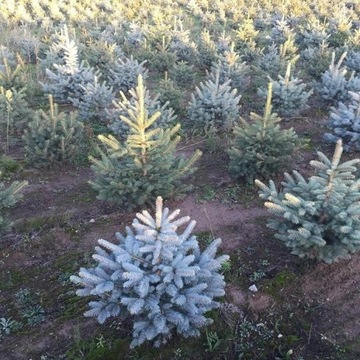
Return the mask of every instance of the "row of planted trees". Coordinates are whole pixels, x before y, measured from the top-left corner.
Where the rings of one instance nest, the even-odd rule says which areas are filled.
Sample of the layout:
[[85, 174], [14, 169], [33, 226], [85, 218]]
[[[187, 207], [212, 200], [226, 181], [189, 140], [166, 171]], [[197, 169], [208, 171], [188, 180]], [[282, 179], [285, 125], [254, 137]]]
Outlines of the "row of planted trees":
[[[46, 70], [46, 77], [41, 84], [43, 92], [52, 94], [57, 103], [69, 105], [76, 111], [78, 120], [93, 127], [102, 124], [117, 136], [123, 138], [126, 134], [127, 125], [119, 119], [134, 103], [137, 96], [128, 92], [135, 87], [137, 78], [140, 74], [145, 81], [149, 73], [145, 61], [140, 62], [132, 57], [127, 57], [122, 54], [118, 60], [108, 61], [104, 66], [107, 75], [100, 73], [99, 68], [95, 70], [79, 60], [78, 47], [75, 41], [71, 39], [65, 26], [58, 35], [58, 39], [49, 51], [44, 63], [50, 66]], [[250, 74], [253, 67], [242, 61], [241, 57], [232, 44], [215, 58], [206, 77], [190, 96], [190, 102], [186, 105], [181, 98], [184, 94], [170, 78], [160, 81], [159, 95], [153, 97], [147, 91], [145, 101], [150, 114], [160, 111], [161, 115], [157, 125], [172, 124], [179, 116], [184, 126], [194, 128], [205, 127], [211, 124], [223, 130], [231, 130], [240, 115], [240, 98], [249, 99], [245, 91], [255, 79]], [[329, 126], [331, 131], [326, 138], [334, 142], [340, 137], [347, 143], [346, 148], [357, 147], [356, 125], [359, 102], [355, 94], [360, 90], [360, 81], [354, 70], [351, 74], [343, 63], [348, 54], [344, 53], [336, 63], [334, 52], [329, 69], [322, 74], [321, 81], [313, 85], [313, 90], [300, 79], [292, 75], [295, 59], [285, 58], [280, 62], [284, 65], [287, 61], [285, 76], [278, 75], [276, 79], [269, 77], [272, 87], [272, 106], [274, 111], [284, 118], [294, 118], [302, 111], [308, 108], [308, 101], [315, 92], [318, 101], [322, 100], [326, 106], [333, 105]], [[4, 64], [0, 69], [0, 124], [6, 135], [7, 146], [12, 136], [21, 135], [27, 128], [36, 129], [39, 120], [31, 121], [35, 117], [35, 112], [28, 102], [31, 91], [27, 89], [21, 65], [12, 66], [4, 56]], [[171, 75], [179, 83], [190, 84], [193, 78], [186, 63], [180, 62], [176, 72]], [[267, 96], [267, 85], [261, 85], [257, 89], [249, 88], [253, 91], [257, 90], [257, 95], [251, 95], [251, 101], [255, 97], [262, 102]], [[339, 112], [344, 120], [336, 120]], [[245, 106], [254, 102], [248, 101]], [[104, 76], [106, 80], [100, 81]]]

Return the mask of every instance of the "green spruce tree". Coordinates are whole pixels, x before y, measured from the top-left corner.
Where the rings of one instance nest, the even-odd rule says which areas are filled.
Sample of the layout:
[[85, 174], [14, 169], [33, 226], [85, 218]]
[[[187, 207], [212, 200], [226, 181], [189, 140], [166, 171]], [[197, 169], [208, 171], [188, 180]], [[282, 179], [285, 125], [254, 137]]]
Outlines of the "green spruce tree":
[[237, 178], [244, 177], [248, 182], [252, 183], [255, 177], [267, 178], [272, 174], [277, 173], [287, 165], [292, 155], [299, 143], [296, 133], [291, 129], [281, 129], [279, 124], [281, 120], [276, 113], [272, 113], [272, 108], [271, 104], [272, 96], [272, 83], [269, 83], [265, 110], [263, 116], [253, 113], [250, 114], [250, 121], [241, 118], [239, 124], [234, 127], [234, 139], [232, 145], [228, 151], [230, 157], [229, 170], [232, 175]]
[[50, 94], [49, 101], [50, 108], [48, 113], [42, 110], [37, 111], [33, 120], [29, 123], [29, 127], [25, 132], [23, 138], [25, 142], [25, 152], [29, 163], [38, 167], [54, 165], [56, 163], [70, 161], [74, 159], [82, 142], [84, 134], [83, 128], [83, 124], [76, 119], [76, 113], [73, 112], [69, 114], [59, 111], [57, 104], [53, 102], [52, 96]]
[[[156, 121], [152, 126], [161, 127], [163, 128], [175, 122], [177, 116], [174, 114], [174, 110], [170, 107], [168, 101], [162, 102], [160, 100], [160, 93], [153, 96], [143, 83], [144, 78], [141, 75], [142, 85], [130, 90], [128, 96], [120, 90], [119, 98], [112, 102], [112, 107], [109, 106], [106, 110], [108, 116], [109, 122], [108, 126], [117, 138], [124, 140], [129, 135], [130, 129], [129, 125], [120, 118], [123, 116], [128, 117], [129, 112], [137, 113], [138, 109], [137, 105], [143, 96], [144, 105], [149, 117], [159, 111], [160, 115]], [[165, 100], [162, 97], [161, 100]]]
[[174, 154], [177, 145], [181, 138], [175, 134], [181, 129], [179, 124], [171, 128], [164, 128], [156, 127], [156, 122], [162, 114], [158, 111], [149, 116], [145, 103], [145, 90], [141, 74], [138, 78], [138, 84], [136, 90], [137, 97], [133, 108], [129, 108], [127, 116], [121, 115], [121, 119], [131, 130], [123, 144], [112, 136], [99, 135], [99, 139], [105, 148], [105, 152], [99, 149], [100, 159], [91, 156], [92, 168], [95, 173], [95, 179], [89, 183], [99, 194], [98, 199], [111, 201], [128, 209], [132, 209], [137, 206], [153, 200], [158, 195], [167, 197], [181, 194], [188, 186], [180, 184], [183, 178], [194, 171], [193, 164], [201, 155], [201, 151], [196, 151], [192, 157], [187, 160]]
[[18, 91], [15, 88], [7, 89], [1, 86], [0, 87], [0, 128], [3, 133], [6, 134], [7, 139], [7, 143], [9, 143], [9, 137], [22, 134], [24, 130], [33, 117], [34, 113], [26, 99], [26, 90], [27, 89], [23, 88]]
[[318, 152], [319, 161], [310, 161], [311, 166], [315, 169], [316, 173], [307, 180], [297, 171], [293, 171], [293, 176], [285, 172], [285, 180], [282, 184], [284, 189], [278, 192], [272, 179], [268, 186], [258, 180], [254, 181], [260, 188], [260, 197], [266, 200], [265, 205], [275, 217], [269, 220], [268, 226], [276, 230], [275, 236], [281, 240], [291, 249], [292, 253], [302, 258], [316, 259], [327, 263], [331, 263], [343, 258], [348, 258], [351, 254], [360, 249], [360, 180], [356, 175], [360, 158], [341, 163], [340, 162], [343, 149], [341, 140], [338, 140], [332, 161], [322, 153]]
[[228, 80], [232, 80], [230, 84], [232, 88], [236, 88], [240, 92], [244, 91], [250, 82], [249, 71], [250, 73], [250, 66], [241, 61], [241, 57], [234, 49], [235, 45], [233, 42], [230, 46], [229, 50], [225, 51], [224, 54], [219, 55], [217, 63], [213, 63], [209, 76], [212, 81], [215, 81], [217, 72], [219, 75], [219, 82], [222, 84]]
[[26, 88], [26, 79], [24, 75], [24, 66], [18, 63], [14, 69], [13, 69], [5, 56], [3, 59], [3, 70], [0, 66], [0, 86], [9, 89], [15, 89], [19, 91]]

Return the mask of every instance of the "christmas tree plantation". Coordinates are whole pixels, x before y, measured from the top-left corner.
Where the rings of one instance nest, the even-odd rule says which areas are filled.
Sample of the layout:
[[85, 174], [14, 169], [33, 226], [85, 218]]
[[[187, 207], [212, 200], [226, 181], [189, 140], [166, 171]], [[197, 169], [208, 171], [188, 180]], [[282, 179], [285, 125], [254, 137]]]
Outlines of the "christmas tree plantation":
[[72, 276], [71, 281], [83, 287], [76, 294], [80, 296], [96, 296], [100, 299], [89, 303], [91, 309], [86, 312], [85, 316], [96, 316], [99, 322], [103, 323], [108, 317], [115, 316], [125, 317], [133, 315], [133, 327], [131, 347], [136, 347], [146, 341], [153, 341], [157, 347], [166, 342], [175, 332], [186, 337], [199, 336], [200, 328], [212, 323], [211, 319], [205, 317], [206, 312], [219, 306], [214, 298], [223, 296], [225, 284], [223, 275], [219, 273], [222, 264], [230, 258], [226, 255], [215, 258], [216, 251], [221, 242], [221, 239], [214, 240], [202, 253], [195, 235], [190, 235], [196, 223], [192, 220], [181, 234], [177, 234], [178, 227], [188, 222], [191, 218], [185, 217], [175, 220], [180, 211], [169, 212], [168, 208], [163, 209], [162, 198], [157, 197], [155, 219], [146, 211], [137, 214], [132, 225], [133, 229], [126, 227], [126, 236], [116, 233], [119, 244], [114, 244], [102, 239], [98, 241], [101, 247], [95, 247], [96, 253], [93, 257], [98, 263], [96, 267], [87, 269], [81, 268], [78, 276]]
[[307, 180], [297, 171], [293, 171], [293, 176], [285, 172], [286, 181], [282, 182], [283, 190], [278, 192], [273, 181], [269, 181], [269, 187], [257, 179], [255, 183], [260, 187], [260, 197], [266, 200], [265, 205], [276, 217], [269, 221], [268, 226], [278, 231], [275, 236], [281, 240], [291, 249], [292, 253], [302, 258], [312, 258], [330, 263], [346, 257], [360, 249], [360, 180], [356, 176], [357, 169], [360, 159], [351, 160], [340, 164], [341, 155], [343, 150], [341, 140], [338, 140], [332, 161], [322, 153], [318, 152], [319, 160], [310, 162], [316, 173]]

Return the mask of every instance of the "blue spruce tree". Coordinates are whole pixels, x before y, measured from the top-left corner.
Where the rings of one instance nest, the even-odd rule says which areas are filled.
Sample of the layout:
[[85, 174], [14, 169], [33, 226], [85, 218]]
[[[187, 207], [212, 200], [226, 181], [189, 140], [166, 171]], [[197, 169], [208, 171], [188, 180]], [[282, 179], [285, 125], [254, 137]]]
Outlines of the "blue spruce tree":
[[352, 99], [351, 103], [347, 104], [339, 102], [337, 107], [331, 107], [330, 117], [328, 127], [331, 129], [332, 133], [326, 133], [324, 137], [327, 141], [336, 142], [340, 139], [344, 142], [344, 151], [356, 150], [360, 150], [360, 93], [348, 92]]
[[140, 345], [146, 341], [153, 341], [156, 347], [167, 342], [174, 332], [187, 337], [200, 335], [199, 329], [212, 323], [212, 320], [206, 317], [206, 312], [220, 306], [213, 298], [224, 296], [224, 276], [219, 273], [222, 264], [230, 258], [226, 255], [214, 257], [222, 239], [216, 239], [202, 253], [195, 235], [190, 235], [196, 223], [192, 220], [181, 234], [176, 233], [179, 227], [189, 222], [188, 216], [175, 220], [181, 210], [170, 213], [168, 208], [163, 209], [162, 197], [156, 199], [156, 212], [154, 217], [147, 211], [137, 213], [131, 227], [126, 227], [126, 236], [116, 233], [118, 245], [102, 239], [98, 240], [101, 247], [96, 247], [93, 257], [99, 264], [92, 268], [81, 268], [78, 276], [72, 276], [71, 281], [83, 287], [76, 292], [80, 296], [95, 296], [100, 299], [89, 302], [90, 310], [85, 312], [85, 316], [96, 316], [100, 323], [104, 323], [107, 318], [114, 316], [133, 316], [132, 348]]
[[319, 160], [310, 162], [316, 173], [307, 180], [297, 171], [293, 171], [293, 176], [285, 172], [286, 181], [282, 182], [283, 190], [278, 192], [274, 182], [270, 181], [268, 186], [258, 180], [254, 181], [260, 189], [260, 198], [267, 200], [264, 205], [276, 216], [269, 221], [268, 226], [276, 230], [275, 236], [284, 242], [287, 247], [291, 248], [292, 253], [302, 258], [310, 258], [330, 263], [343, 258], [348, 258], [351, 254], [360, 249], [360, 208], [359, 204], [360, 196], [360, 180], [356, 175], [360, 159], [354, 159], [340, 164], [343, 149], [341, 139], [337, 143], [332, 161], [322, 153], [318, 152]]

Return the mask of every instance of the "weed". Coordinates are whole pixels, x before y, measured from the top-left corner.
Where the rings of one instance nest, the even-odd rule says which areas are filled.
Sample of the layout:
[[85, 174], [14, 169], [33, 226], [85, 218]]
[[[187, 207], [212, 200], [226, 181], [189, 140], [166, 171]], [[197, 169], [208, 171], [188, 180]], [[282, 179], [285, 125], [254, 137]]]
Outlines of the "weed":
[[215, 200], [217, 197], [217, 193], [215, 188], [210, 185], [206, 185], [202, 187], [201, 190], [200, 194], [197, 195], [197, 202], [201, 203]]
[[250, 275], [249, 279], [251, 282], [255, 282], [265, 277], [266, 275], [264, 271], [255, 271]]
[[278, 347], [278, 351], [279, 355], [275, 357], [275, 360], [289, 360], [291, 359], [293, 354], [293, 350], [292, 349], [288, 350], [284, 350], [282, 346], [281, 345]]
[[255, 248], [251, 246], [246, 245], [243, 249], [243, 250], [247, 255], [251, 255], [255, 252]]
[[204, 231], [196, 234], [197, 240], [198, 240], [200, 244], [208, 246], [206, 245], [208, 245], [215, 239], [213, 233], [210, 231]]
[[15, 299], [15, 306], [21, 311], [22, 317], [26, 320], [26, 324], [33, 326], [45, 320], [45, 311], [42, 306], [38, 304], [36, 297], [40, 294], [35, 294], [35, 297], [28, 288], [22, 288], [14, 295]]
[[303, 307], [305, 314], [312, 313], [313, 313], [322, 307], [323, 307], [324, 304], [322, 303], [318, 303], [314, 304], [312, 303], [306, 302]]
[[27, 288], [22, 288], [15, 294], [15, 298], [17, 307], [26, 307], [33, 304], [33, 301], [30, 290]]
[[231, 262], [229, 259], [228, 261], [226, 261], [222, 264], [221, 271], [222, 273], [226, 273], [231, 271], [232, 267]]
[[181, 348], [178, 348], [174, 350], [174, 354], [172, 358], [172, 360], [178, 360], [183, 359], [183, 352]]
[[270, 262], [266, 259], [262, 260], [260, 262], [261, 267], [262, 266], [269, 266], [270, 264]]
[[238, 185], [231, 185], [224, 189], [224, 193], [225, 197], [222, 198], [222, 203], [226, 204], [233, 203], [239, 203], [240, 201], [240, 197], [242, 193], [242, 190], [240, 186]]
[[[73, 345], [66, 353], [66, 359], [71, 360], [97, 360], [101, 359], [112, 360], [116, 360], [120, 359], [119, 354], [124, 354], [128, 349], [128, 339], [118, 339], [107, 338], [101, 333], [94, 338], [88, 339], [84, 339], [81, 337], [79, 328], [77, 327], [75, 331], [74, 337], [75, 341]], [[139, 357], [132, 357], [135, 359], [139, 359]]]
[[213, 352], [218, 348], [221, 343], [221, 341], [216, 331], [208, 331], [206, 328], [206, 342], [205, 344], [207, 353], [208, 352]]
[[251, 354], [256, 355], [258, 359], [262, 357], [258, 354], [263, 354], [266, 350], [267, 345], [269, 341], [273, 338], [273, 330], [270, 330], [265, 323], [260, 323], [256, 324], [250, 321], [245, 318], [238, 326], [236, 330], [236, 351], [239, 355], [239, 359], [246, 359]]
[[22, 315], [25, 320], [26, 318], [27, 324], [28, 324], [32, 326], [36, 325], [45, 320], [45, 311], [39, 304], [32, 306], [23, 310]]
[[227, 139], [219, 135], [219, 132], [213, 124], [209, 124], [211, 125], [206, 126], [204, 132], [204, 151], [209, 153], [212, 154], [220, 154], [224, 152], [224, 148], [226, 147]]
[[4, 179], [8, 179], [9, 175], [16, 172], [20, 170], [21, 167], [20, 166], [18, 162], [3, 154], [3, 155], [0, 156], [0, 169], [1, 177]]
[[11, 333], [18, 331], [23, 325], [22, 323], [16, 320], [13, 320], [11, 317], [7, 318], [2, 317], [1, 319], [0, 317], [0, 331], [6, 333], [4, 334], [8, 335]]
[[269, 294], [275, 298], [278, 298], [281, 293], [281, 290], [287, 285], [293, 282], [296, 277], [296, 275], [290, 271], [288, 270], [284, 270], [280, 272], [272, 279], [268, 280], [267, 279], [264, 285], [265, 291]]
[[62, 286], [66, 286], [70, 284], [71, 284], [70, 277], [73, 274], [69, 272], [67, 272], [60, 274], [58, 277], [58, 281]]
[[39, 216], [27, 219], [24, 220], [15, 224], [15, 230], [19, 233], [28, 233], [33, 232], [37, 230], [41, 230], [45, 227], [48, 228], [52, 228], [58, 226], [62, 226], [66, 224], [70, 220], [72, 216], [72, 212], [67, 212], [63, 213], [60, 213], [42, 216]]
[[20, 271], [16, 270], [7, 270], [9, 271], [5, 271], [1, 272], [0, 279], [0, 290], [7, 290], [11, 289], [17, 284], [18, 284], [23, 281], [23, 275]]

